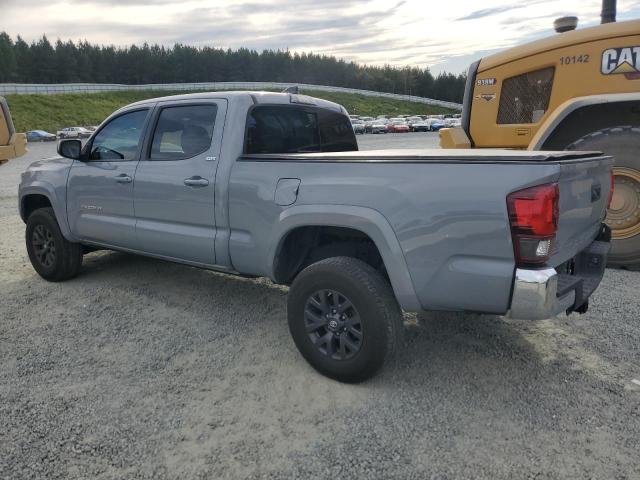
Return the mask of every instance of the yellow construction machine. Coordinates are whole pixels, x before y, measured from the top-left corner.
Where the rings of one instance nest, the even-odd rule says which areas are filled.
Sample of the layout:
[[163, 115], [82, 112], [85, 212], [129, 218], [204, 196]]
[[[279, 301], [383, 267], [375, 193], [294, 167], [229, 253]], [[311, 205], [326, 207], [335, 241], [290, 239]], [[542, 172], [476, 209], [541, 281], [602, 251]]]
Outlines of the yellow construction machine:
[[16, 133], [13, 124], [6, 99], [0, 96], [0, 165], [11, 159], [19, 157], [26, 153], [26, 135], [21, 133]]
[[440, 130], [440, 140], [442, 148], [506, 148], [540, 150], [596, 150], [615, 156], [614, 180], [615, 188], [606, 221], [612, 229], [613, 244], [609, 264], [631, 267], [640, 267], [640, 20], [616, 22], [616, 0], [603, 0], [602, 25], [577, 30], [577, 17], [563, 17], [554, 22], [557, 35], [515, 47], [482, 59], [469, 67], [462, 117], [462, 128]]

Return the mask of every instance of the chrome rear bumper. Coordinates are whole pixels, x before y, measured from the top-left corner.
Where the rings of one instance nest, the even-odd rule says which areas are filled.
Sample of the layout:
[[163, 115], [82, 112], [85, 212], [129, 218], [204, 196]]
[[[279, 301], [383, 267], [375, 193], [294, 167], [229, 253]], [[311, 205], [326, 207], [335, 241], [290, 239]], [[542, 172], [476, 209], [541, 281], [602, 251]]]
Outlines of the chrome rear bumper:
[[554, 268], [546, 268], [537, 270], [529, 269], [516, 269], [510, 309], [506, 316], [514, 319], [537, 320], [551, 318], [563, 312], [570, 313], [575, 310], [583, 314], [587, 310], [589, 298], [598, 286], [604, 274], [608, 253], [610, 249], [610, 228], [603, 226], [601, 233], [595, 241], [565, 265], [561, 271], [567, 271], [571, 273], [561, 273]]
[[558, 273], [554, 268], [540, 270], [516, 269], [511, 307], [507, 315], [509, 318], [533, 320], [547, 319], [555, 316], [570, 309], [575, 304], [575, 291], [571, 291], [559, 299], [557, 295], [558, 289]]

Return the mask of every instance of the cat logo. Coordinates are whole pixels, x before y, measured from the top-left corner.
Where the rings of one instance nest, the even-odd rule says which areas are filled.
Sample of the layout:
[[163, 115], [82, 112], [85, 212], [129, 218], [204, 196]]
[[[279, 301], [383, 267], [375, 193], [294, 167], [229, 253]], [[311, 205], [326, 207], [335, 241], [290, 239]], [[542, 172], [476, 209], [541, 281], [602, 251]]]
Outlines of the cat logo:
[[640, 46], [634, 46], [630, 47], [612, 48], [604, 51], [602, 55], [601, 72], [604, 75], [609, 75], [624, 74], [629, 78], [636, 78], [640, 73]]

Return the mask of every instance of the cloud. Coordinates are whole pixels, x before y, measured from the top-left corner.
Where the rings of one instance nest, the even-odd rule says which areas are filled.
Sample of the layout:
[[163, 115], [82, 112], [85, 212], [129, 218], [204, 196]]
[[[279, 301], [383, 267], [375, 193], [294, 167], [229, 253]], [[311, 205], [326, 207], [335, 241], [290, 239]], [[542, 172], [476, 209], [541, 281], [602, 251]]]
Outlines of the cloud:
[[554, 12], [546, 14], [533, 17], [529, 17], [525, 18], [512, 16], [503, 19], [498, 22], [501, 25], [507, 25], [511, 26], [524, 24], [531, 23], [532, 20], [537, 20], [542, 19], [547, 20], [551, 20], [551, 22], [555, 19], [563, 16], [565, 12], [558, 11], [554, 11]]
[[458, 21], [473, 20], [490, 16], [506, 12], [512, 10], [522, 8], [522, 5], [515, 5], [513, 6], [504, 6], [484, 9], [475, 11], [465, 16], [455, 19]]
[[[50, 40], [60, 39], [85, 40], [96, 43], [121, 46], [146, 42], [170, 46], [175, 43], [223, 48], [288, 49], [295, 52], [312, 51], [369, 64], [430, 67], [435, 71], [451, 68], [456, 73], [463, 71], [468, 59], [514, 45], [520, 42], [552, 33], [551, 19], [566, 14], [579, 13], [581, 26], [598, 20], [601, 0], [563, 0], [562, 7], [567, 11], [559, 12], [557, 0], [522, 0], [516, 4], [508, 0], [483, 0], [481, 9], [471, 9], [469, 0], [448, 0], [445, 4], [415, 0], [248, 0], [73, 0], [2, 0], [3, 23], [0, 27], [13, 37], [20, 35], [29, 42], [46, 34]], [[640, 0], [619, 0], [619, 11], [638, 11]]]
[[[540, 4], [545, 4], [549, 6], [556, 6], [553, 1], [547, 0], [523, 0], [517, 4], [513, 4], [512, 2], [502, 2], [507, 4], [474, 11], [462, 17], [456, 19], [456, 21], [477, 20], [515, 10], [530, 8]], [[522, 16], [526, 19], [526, 14]]]

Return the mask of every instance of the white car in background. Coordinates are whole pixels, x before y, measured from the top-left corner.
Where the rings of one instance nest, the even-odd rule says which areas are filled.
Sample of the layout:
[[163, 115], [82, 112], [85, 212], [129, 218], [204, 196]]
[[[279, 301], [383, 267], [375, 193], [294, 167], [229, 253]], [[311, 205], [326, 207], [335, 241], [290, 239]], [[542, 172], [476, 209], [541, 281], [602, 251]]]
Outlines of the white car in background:
[[421, 132], [419, 131], [425, 132], [429, 131], [429, 124], [424, 121], [421, 117], [418, 116], [408, 117], [407, 122], [410, 128], [410, 131], [415, 132]]
[[92, 133], [91, 131], [83, 127], [68, 127], [62, 129], [57, 132], [57, 137], [61, 139], [76, 138], [88, 138]]
[[444, 124], [446, 128], [457, 128], [461, 127], [461, 120], [458, 118], [448, 118], [444, 120]]
[[365, 125], [365, 129], [366, 133], [378, 134], [383, 133], [387, 133], [387, 124], [390, 122], [385, 118], [380, 118], [369, 121]]
[[365, 132], [365, 122], [360, 119], [352, 119], [351, 121], [352, 127], [354, 131], [355, 134], [364, 134]]

